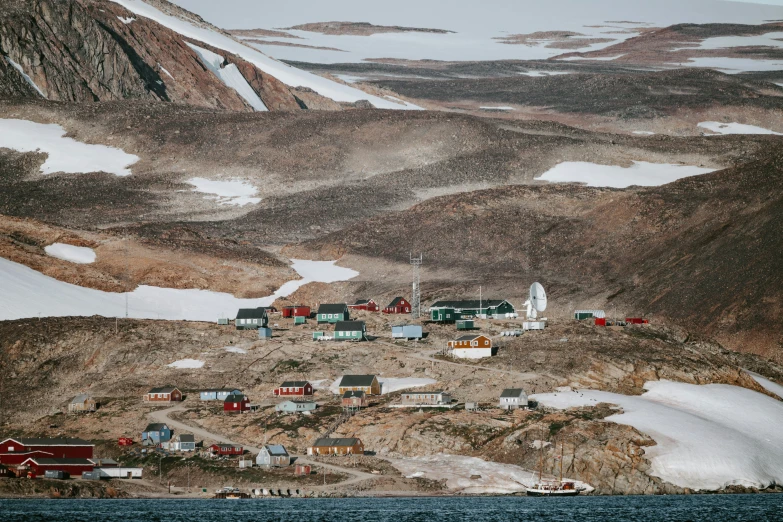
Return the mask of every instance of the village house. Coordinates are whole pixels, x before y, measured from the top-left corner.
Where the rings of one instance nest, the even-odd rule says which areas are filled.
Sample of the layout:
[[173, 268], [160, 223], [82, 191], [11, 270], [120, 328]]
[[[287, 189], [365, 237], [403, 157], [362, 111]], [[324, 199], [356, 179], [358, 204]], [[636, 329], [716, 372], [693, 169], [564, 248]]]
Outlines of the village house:
[[79, 394], [71, 400], [71, 401], [68, 405], [68, 413], [92, 412], [96, 411], [98, 404], [94, 399], [87, 394]]
[[441, 323], [453, 323], [457, 320], [461, 318], [461, 314], [453, 308], [443, 307], [445, 308], [430, 308], [430, 317], [431, 321]]
[[174, 439], [170, 440], [168, 444], [168, 448], [172, 451], [179, 451], [188, 452], [195, 451], [196, 445], [195, 436], [191, 434], [180, 434]]
[[217, 389], [207, 389], [199, 391], [199, 397], [201, 401], [224, 401], [229, 395], [236, 394], [242, 394], [241, 390], [234, 388], [219, 388]]
[[47, 471], [58, 471], [71, 476], [79, 476], [84, 472], [92, 472], [94, 469], [94, 464], [91, 460], [84, 458], [50, 458], [32, 457], [27, 459], [18, 466], [22, 470], [27, 469], [27, 476], [34, 478], [37, 477], [43, 477]]
[[392, 302], [383, 309], [383, 313], [388, 314], [402, 314], [411, 312], [411, 304], [407, 300], [402, 297], [397, 297], [393, 298]]
[[512, 409], [527, 408], [528, 404], [528, 398], [526, 392], [520, 388], [513, 388], [511, 389], [504, 389], [499, 398], [499, 407], [508, 410]]
[[289, 466], [291, 462], [289, 454], [283, 445], [275, 444], [277, 445], [266, 445], [261, 448], [259, 453], [256, 458], [256, 463], [258, 466], [269, 467], [285, 467]]
[[143, 397], [144, 402], [175, 402], [182, 401], [182, 392], [175, 387], [159, 387], [150, 389]]
[[277, 397], [290, 396], [311, 396], [315, 393], [312, 384], [307, 381], [285, 381], [278, 387], [273, 390], [273, 395]]
[[356, 438], [318, 438], [312, 446], [307, 449], [308, 456], [327, 455], [349, 455], [353, 454], [362, 455], [364, 452], [364, 448], [360, 439]]
[[445, 309], [452, 310], [459, 315], [456, 319], [464, 317], [483, 317], [499, 319], [507, 317], [507, 314], [515, 313], [515, 308], [511, 303], [503, 299], [482, 299], [480, 300], [443, 300], [433, 303], [430, 307], [430, 311], [441, 309]]
[[250, 410], [250, 400], [245, 394], [233, 394], [226, 397], [224, 401], [224, 412], [233, 413], [241, 413]]
[[19, 465], [28, 458], [93, 458], [94, 444], [81, 439], [55, 438], [34, 438], [22, 437], [20, 438], [8, 438], [0, 442], [0, 463], [9, 466]]
[[361, 341], [366, 340], [366, 326], [364, 321], [340, 321], [335, 324], [334, 335], [334, 340], [339, 340]]
[[245, 452], [242, 446], [230, 444], [214, 444], [209, 447], [210, 452], [214, 455], [219, 456], [232, 456], [241, 455]]
[[361, 310], [371, 312], [376, 312], [380, 310], [379, 306], [374, 300], [370, 299], [360, 299], [353, 304], [347, 306], [352, 310]]
[[363, 391], [345, 391], [342, 396], [342, 400], [341, 403], [344, 408], [358, 408], [367, 407], [368, 404], [367, 399], [367, 394]]
[[339, 384], [339, 393], [343, 394], [347, 391], [362, 391], [369, 395], [380, 395], [381, 392], [380, 383], [375, 375], [344, 375]]
[[315, 401], [299, 400], [288, 400], [278, 403], [275, 407], [275, 411], [279, 413], [303, 413], [313, 411], [316, 409], [317, 405]]
[[492, 342], [490, 338], [482, 334], [467, 334], [459, 337], [455, 340], [447, 342], [453, 357], [474, 359], [478, 358], [489, 357], [493, 355], [493, 351]]
[[170, 441], [172, 433], [170, 428], [164, 423], [149, 423], [142, 433], [141, 440], [142, 445], [157, 445], [161, 443]]
[[349, 320], [349, 311], [348, 307], [344, 302], [339, 304], [320, 304], [317, 311], [316, 318], [318, 323], [336, 323], [340, 321], [345, 321]]
[[310, 317], [311, 313], [311, 308], [308, 306], [294, 305], [296, 306], [289, 306], [283, 307], [282, 312], [282, 318]]
[[241, 330], [265, 328], [268, 322], [268, 317], [266, 308], [262, 307], [252, 308], [239, 309], [235, 321], [236, 330]]
[[401, 393], [401, 404], [407, 406], [438, 405], [442, 405], [447, 406], [451, 404], [452, 398], [448, 392], [440, 391], [410, 391]]
[[392, 333], [392, 338], [399, 339], [421, 339], [423, 336], [423, 331], [422, 326], [418, 325], [412, 325], [407, 324], [403, 325], [394, 325], [391, 327]]

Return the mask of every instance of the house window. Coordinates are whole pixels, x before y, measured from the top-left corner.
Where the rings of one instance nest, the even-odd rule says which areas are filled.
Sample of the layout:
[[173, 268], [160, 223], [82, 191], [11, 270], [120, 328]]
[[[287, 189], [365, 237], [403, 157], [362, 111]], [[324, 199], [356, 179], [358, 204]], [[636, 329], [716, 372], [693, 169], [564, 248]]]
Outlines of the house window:
[[258, 319], [254, 319], [252, 320], [253, 324], [257, 324], [258, 323]]

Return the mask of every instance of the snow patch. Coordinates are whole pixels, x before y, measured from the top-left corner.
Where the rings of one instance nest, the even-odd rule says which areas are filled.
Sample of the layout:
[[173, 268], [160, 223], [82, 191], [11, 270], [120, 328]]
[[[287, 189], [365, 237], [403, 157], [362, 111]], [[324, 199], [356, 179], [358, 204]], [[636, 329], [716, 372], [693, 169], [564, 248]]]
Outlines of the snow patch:
[[[0, 258], [0, 320], [10, 320], [30, 317], [67, 316], [88, 316], [125, 317], [126, 294], [105, 292], [62, 282], [20, 264]], [[293, 268], [304, 278], [283, 285], [274, 295], [256, 299], [240, 299], [229, 294], [204, 290], [164, 288], [142, 285], [127, 294], [128, 314], [129, 318], [146, 319], [187, 320], [214, 322], [222, 310], [233, 310], [271, 305], [277, 297], [287, 296], [298, 287], [310, 282], [322, 282], [329, 283], [352, 278], [359, 273], [353, 270], [334, 266], [334, 261], [311, 261], [293, 260]]]
[[159, 63], [158, 65], [161, 71], [171, 78], [173, 81], [174, 79], [174, 78], [170, 72], [161, 65]]
[[739, 134], [760, 134], [783, 135], [783, 134], [760, 127], [751, 125], [736, 123], [724, 123], [712, 121], [698, 123], [698, 127], [717, 133], [714, 135]]
[[538, 71], [532, 70], [534, 71], [528, 71], [520, 72], [518, 74], [533, 77], [542, 77], [558, 75], [571, 74], [569, 71]]
[[79, 264], [88, 264], [93, 263], [96, 259], [96, 254], [92, 248], [75, 246], [61, 243], [54, 243], [45, 247], [44, 250], [49, 256]]
[[768, 379], [756, 373], [746, 370], [744, 371], [749, 375], [763, 388], [769, 392], [774, 394], [783, 400], [783, 386]]
[[195, 177], [186, 181], [197, 188], [192, 191], [210, 194], [213, 196], [206, 196], [203, 198], [215, 200], [221, 205], [230, 205], [243, 206], [247, 204], [256, 204], [260, 202], [262, 198], [250, 197], [257, 193], [257, 189], [248, 182], [240, 180], [221, 181]]
[[631, 186], [657, 186], [667, 184], [682, 178], [709, 173], [716, 169], [670, 164], [660, 164], [638, 161], [634, 161], [632, 166], [628, 167], [595, 164], [588, 162], [562, 162], [535, 179], [557, 183], [566, 183], [571, 182], [584, 183], [588, 186], [597, 187], [604, 187], [625, 188]]
[[0, 119], [0, 146], [23, 152], [32, 152], [39, 151], [49, 155], [39, 171], [43, 174], [50, 174], [58, 172], [71, 173], [107, 172], [119, 176], [127, 176], [132, 173], [128, 167], [140, 160], [137, 156], [126, 153], [120, 149], [103, 145], [85, 144], [64, 136], [67, 132], [58, 124], [42, 124], [26, 120], [12, 119]]
[[139, 0], [112, 0], [135, 14], [151, 19], [186, 37], [203, 42], [215, 47], [235, 54], [253, 64], [262, 71], [273, 76], [290, 87], [307, 87], [326, 97], [339, 102], [354, 102], [367, 99], [375, 108], [392, 109], [406, 109], [421, 110], [421, 108], [411, 104], [400, 105], [357, 89], [293, 67], [273, 59], [259, 51], [216, 31], [201, 27], [182, 19], [164, 13], [154, 7]]
[[226, 352], [242, 354], [247, 354], [247, 350], [234, 346], [228, 346], [224, 348]]
[[612, 61], [620, 58], [626, 54], [621, 54], [616, 56], [606, 57], [600, 57], [578, 56], [573, 56], [561, 58], [558, 58], [558, 60], [567, 61], [583, 60], [602, 61]]
[[136, 20], [136, 18], [132, 17], [125, 17], [117, 16], [117, 17], [123, 24], [127, 25]]
[[186, 44], [197, 53], [199, 57], [206, 67], [222, 81], [225, 85], [234, 90], [256, 111], [265, 111], [269, 110], [241, 73], [234, 63], [223, 66], [224, 60], [222, 56], [205, 49], [196, 46], [190, 43]]
[[711, 68], [729, 74], [735, 74], [743, 72], [766, 71], [776, 71], [783, 70], [783, 61], [746, 58], [704, 57], [693, 57], [689, 61], [675, 64], [673, 63], [667, 64], [675, 66]]
[[515, 108], [508, 106], [480, 106], [479, 109], [484, 110], [496, 110], [507, 111], [511, 111], [515, 110]]
[[655, 133], [650, 131], [633, 131], [633, 134], [642, 135], [655, 135]]
[[[445, 479], [446, 485], [450, 490], [465, 494], [509, 494], [521, 492], [537, 483], [538, 473], [515, 465], [484, 461], [480, 458], [456, 455], [439, 454], [427, 456], [386, 459], [407, 478], [422, 477], [437, 481]], [[592, 491], [592, 487], [584, 483], [576, 482], [578, 487], [585, 487], [585, 491]]]
[[204, 367], [205, 362], [200, 360], [190, 359], [183, 359], [171, 363], [166, 366], [168, 367], [180, 369], [196, 369]]
[[48, 98], [39, 87], [35, 83], [30, 76], [26, 74], [20, 65], [12, 60], [10, 57], [6, 56], [7, 61], [22, 75], [26, 82], [38, 92], [43, 98]]
[[653, 438], [657, 444], [644, 449], [651, 463], [651, 474], [678, 486], [702, 490], [717, 490], [732, 485], [761, 488], [783, 481], [783, 433], [779, 428], [783, 422], [783, 403], [760, 393], [736, 386], [719, 384], [697, 385], [664, 381], [652, 381], [645, 384], [646, 393], [641, 396], [629, 396], [601, 391], [585, 390], [562, 393], [535, 394], [530, 397], [543, 406], [560, 409], [595, 405], [602, 402], [618, 405], [624, 412], [607, 417], [607, 421], [631, 426]]

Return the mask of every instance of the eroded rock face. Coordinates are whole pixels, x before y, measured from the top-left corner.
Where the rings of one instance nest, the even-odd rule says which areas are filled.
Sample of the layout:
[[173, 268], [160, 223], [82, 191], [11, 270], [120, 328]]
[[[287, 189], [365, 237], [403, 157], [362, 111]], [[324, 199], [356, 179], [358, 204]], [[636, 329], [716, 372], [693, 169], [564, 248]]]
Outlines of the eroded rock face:
[[[139, 17], [117, 4], [103, 0], [18, 0], [0, 15], [0, 54], [5, 55], [18, 64], [50, 100], [80, 102], [120, 100], [132, 98], [179, 103], [238, 111], [253, 111], [238, 93], [224, 84], [202, 64], [199, 58], [179, 34], [151, 20]], [[298, 110], [302, 108], [287, 86], [249, 63], [225, 52], [211, 48], [236, 65], [270, 110]], [[0, 66], [0, 92], [12, 96], [28, 96], [37, 95], [17, 72], [10, 70], [6, 59]]]

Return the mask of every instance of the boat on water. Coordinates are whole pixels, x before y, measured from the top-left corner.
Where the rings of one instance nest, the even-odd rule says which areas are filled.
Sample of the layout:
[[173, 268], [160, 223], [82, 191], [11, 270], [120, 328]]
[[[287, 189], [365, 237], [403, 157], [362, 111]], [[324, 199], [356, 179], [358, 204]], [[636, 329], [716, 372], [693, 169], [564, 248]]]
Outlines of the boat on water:
[[228, 487], [224, 487], [216, 491], [215, 496], [212, 498], [219, 499], [246, 499], [251, 498], [249, 494], [241, 492], [240, 488], [235, 488], [230, 486]]
[[559, 480], [543, 480], [544, 454], [543, 450], [545, 445], [541, 440], [540, 448], [541, 450], [539, 462], [539, 473], [538, 482], [531, 487], [525, 489], [528, 496], [556, 496], [561, 497], [578, 495], [585, 488], [577, 487], [575, 481], [563, 480], [563, 459], [564, 445], [562, 442], [560, 454], [557, 458], [560, 462], [560, 473]]

